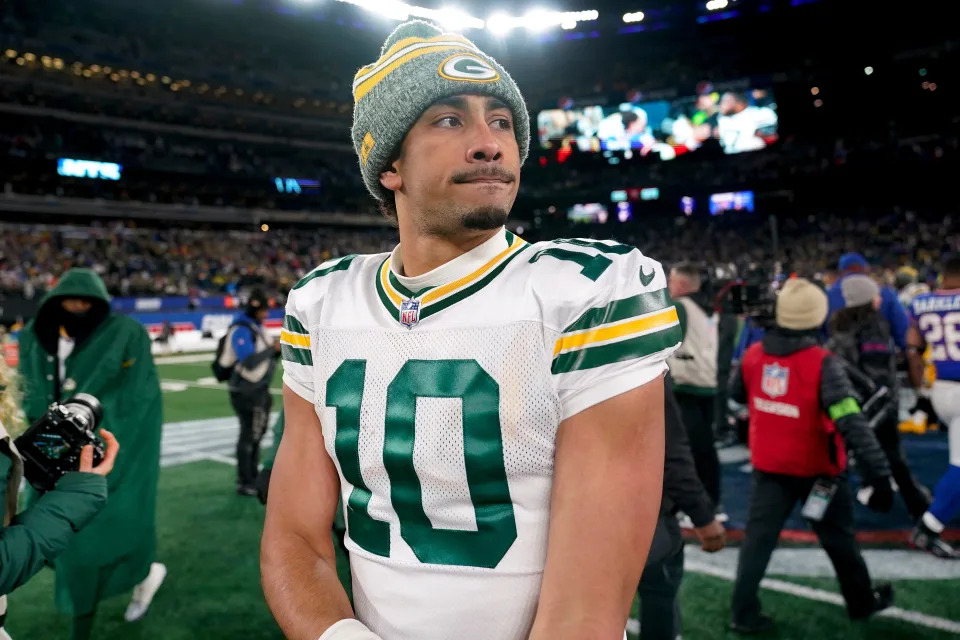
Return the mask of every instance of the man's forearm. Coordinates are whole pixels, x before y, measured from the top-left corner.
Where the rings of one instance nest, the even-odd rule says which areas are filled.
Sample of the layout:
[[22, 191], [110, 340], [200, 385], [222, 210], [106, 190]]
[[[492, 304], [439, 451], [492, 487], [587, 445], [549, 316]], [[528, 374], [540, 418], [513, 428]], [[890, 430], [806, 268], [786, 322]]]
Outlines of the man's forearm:
[[924, 364], [922, 355], [912, 347], [908, 347], [907, 356], [907, 365], [909, 381], [916, 390], [922, 388]]
[[624, 627], [648, 553], [658, 515], [661, 497], [664, 451], [662, 382], [658, 379], [648, 385], [616, 397], [567, 420], [561, 425], [558, 437], [546, 564], [531, 640], [621, 640]]
[[354, 617], [348, 598], [337, 576], [335, 558], [332, 543], [321, 557], [306, 540], [294, 534], [272, 536], [265, 532], [261, 548], [261, 576], [263, 589], [268, 606], [288, 640], [316, 640], [331, 626], [339, 620]]

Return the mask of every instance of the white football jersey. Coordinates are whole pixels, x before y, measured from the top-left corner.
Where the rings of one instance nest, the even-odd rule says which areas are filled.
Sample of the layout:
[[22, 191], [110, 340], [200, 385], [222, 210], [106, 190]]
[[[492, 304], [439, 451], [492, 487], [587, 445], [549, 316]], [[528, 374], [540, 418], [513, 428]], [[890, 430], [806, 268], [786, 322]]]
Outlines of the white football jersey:
[[609, 241], [561, 240], [530, 245], [504, 229], [482, 245], [421, 277], [403, 277], [398, 248], [391, 254], [348, 256], [324, 263], [300, 281], [290, 293], [281, 338], [285, 385], [316, 406], [326, 447], [339, 472], [346, 518], [356, 615], [385, 640], [517, 640], [527, 638], [535, 614], [546, 554], [555, 443], [558, 426], [565, 418], [664, 374], [665, 360], [682, 338], [661, 265], [633, 248]]

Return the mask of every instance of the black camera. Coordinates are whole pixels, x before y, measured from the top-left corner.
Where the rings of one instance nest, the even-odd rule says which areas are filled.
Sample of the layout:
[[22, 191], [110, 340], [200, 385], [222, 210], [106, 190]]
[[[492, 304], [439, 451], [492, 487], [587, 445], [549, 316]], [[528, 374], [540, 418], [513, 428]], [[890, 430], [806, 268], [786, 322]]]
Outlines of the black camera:
[[775, 323], [776, 292], [772, 284], [758, 278], [733, 280], [718, 295], [714, 305], [726, 307], [732, 313], [752, 319], [761, 327], [768, 328]]
[[64, 474], [78, 469], [82, 447], [92, 444], [94, 456], [94, 467], [104, 458], [104, 444], [96, 434], [96, 430], [103, 417], [103, 409], [97, 398], [81, 393], [60, 404], [54, 403], [45, 414], [31, 425], [15, 442], [24, 462], [24, 474], [29, 483], [39, 491], [50, 491]]

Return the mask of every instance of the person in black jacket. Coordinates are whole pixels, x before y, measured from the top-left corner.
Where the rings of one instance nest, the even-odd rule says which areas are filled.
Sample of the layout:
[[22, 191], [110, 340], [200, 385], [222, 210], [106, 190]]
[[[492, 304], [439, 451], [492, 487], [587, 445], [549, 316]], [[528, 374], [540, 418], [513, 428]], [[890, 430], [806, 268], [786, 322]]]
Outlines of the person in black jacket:
[[650, 552], [639, 584], [641, 640], [675, 640], [681, 633], [681, 619], [677, 596], [683, 576], [684, 543], [676, 515], [678, 510], [685, 512], [692, 521], [703, 550], [714, 553], [725, 546], [725, 530], [715, 516], [715, 507], [698, 476], [691, 451], [689, 439], [674, 396], [671, 375], [665, 376], [665, 461], [661, 510]]
[[776, 305], [776, 326], [747, 351], [730, 379], [730, 397], [748, 405], [750, 412], [749, 442], [753, 469], [753, 491], [744, 539], [740, 550], [732, 603], [731, 630], [749, 635], [773, 628], [773, 621], [762, 613], [757, 591], [786, 519], [798, 501], [805, 501], [803, 514], [807, 517], [834, 566], [851, 619], [863, 619], [891, 605], [894, 596], [890, 585], [873, 586], [855, 538], [853, 527], [853, 497], [845, 472], [845, 448], [855, 451], [869, 508], [888, 512], [894, 499], [887, 459], [859, 409], [856, 394], [840, 360], [816, 344], [827, 312], [827, 296], [815, 285], [803, 279], [789, 279], [781, 290]]
[[[899, 399], [899, 387], [896, 371], [896, 348], [887, 321], [879, 311], [881, 296], [880, 288], [868, 275], [855, 274], [845, 277], [840, 284], [846, 307], [833, 313], [830, 320], [831, 338], [826, 347], [862, 373], [877, 388], [886, 387], [890, 398]], [[889, 462], [894, 480], [913, 520], [919, 520], [930, 506], [930, 491], [918, 482], [909, 469], [904, 452], [900, 444], [898, 418], [895, 403], [876, 424], [874, 432]], [[861, 395], [864, 402], [873, 389], [863, 389]]]

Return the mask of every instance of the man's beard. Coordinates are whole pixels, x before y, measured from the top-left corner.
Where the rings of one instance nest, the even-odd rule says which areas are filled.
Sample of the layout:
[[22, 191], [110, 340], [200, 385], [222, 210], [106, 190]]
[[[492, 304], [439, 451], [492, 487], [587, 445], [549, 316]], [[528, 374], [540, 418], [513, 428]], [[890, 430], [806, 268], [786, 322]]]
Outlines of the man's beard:
[[475, 231], [484, 231], [493, 230], [503, 226], [507, 222], [510, 211], [502, 207], [488, 205], [474, 208], [458, 208], [452, 211], [448, 209], [443, 211], [437, 210], [424, 212], [419, 221], [421, 232], [430, 235], [444, 237], [457, 236], [466, 230]]
[[462, 219], [462, 224], [464, 228], [474, 230], [491, 230], [496, 229], [502, 226], [507, 222], [509, 215], [509, 211], [500, 207], [492, 206], [485, 206], [479, 208], [473, 209], [463, 214]]

